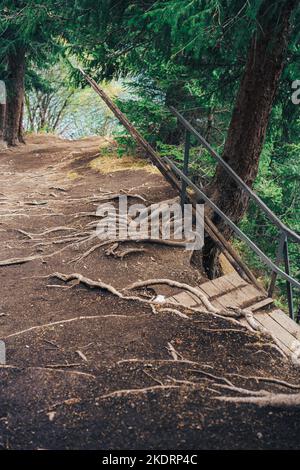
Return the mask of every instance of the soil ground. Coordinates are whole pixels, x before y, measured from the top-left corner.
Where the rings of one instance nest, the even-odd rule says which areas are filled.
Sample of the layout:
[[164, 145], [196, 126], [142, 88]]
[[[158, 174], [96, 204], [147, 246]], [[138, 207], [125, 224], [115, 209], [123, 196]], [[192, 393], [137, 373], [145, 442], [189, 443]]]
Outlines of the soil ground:
[[[96, 219], [92, 216], [84, 216], [83, 212], [95, 213], [98, 204], [95, 199], [104, 191], [119, 193], [123, 190], [143, 197], [151, 204], [174, 196], [172, 189], [152, 167], [133, 160], [130, 168], [111, 156], [114, 145], [105, 139], [91, 138], [73, 142], [43, 135], [28, 137], [27, 145], [0, 153], [0, 260], [35, 256], [31, 262], [0, 266], [1, 293], [0, 302], [0, 338], [6, 342], [7, 365], [0, 368], [0, 449], [300, 449], [300, 410], [225, 403], [216, 398], [234, 393], [223, 388], [226, 378], [237, 386], [253, 390], [292, 393], [284, 386], [253, 380], [251, 376], [272, 377], [299, 384], [299, 371], [288, 361], [284, 360], [266, 339], [226, 320], [204, 313], [189, 313], [189, 320], [167, 312], [154, 314], [148, 304], [121, 299], [101, 289], [91, 289], [75, 282], [68, 285], [47, 276], [55, 272], [67, 274], [76, 272], [94, 280], [99, 279], [121, 290], [135, 281], [158, 277], [173, 279], [196, 285], [204, 280], [202, 275], [190, 265], [188, 254], [183, 249], [149, 244], [138, 244], [148, 251], [121, 258], [108, 257], [103, 246], [80, 261], [71, 261], [96, 243], [82, 244], [71, 240], [75, 231], [85, 231], [88, 223]], [[160, 287], [156, 292], [166, 294], [176, 291]], [[170, 345], [176, 350], [179, 360], [174, 360]], [[69, 227], [60, 231], [46, 232], [57, 227]], [[99, 165], [99, 148], [105, 165]], [[135, 244], [126, 243], [121, 250]]]

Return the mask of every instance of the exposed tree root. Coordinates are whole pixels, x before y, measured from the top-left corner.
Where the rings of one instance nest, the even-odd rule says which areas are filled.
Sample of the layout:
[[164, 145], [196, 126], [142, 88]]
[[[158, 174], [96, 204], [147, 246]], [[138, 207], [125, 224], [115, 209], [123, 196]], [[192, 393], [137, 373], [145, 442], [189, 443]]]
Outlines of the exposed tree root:
[[27, 369], [44, 370], [51, 371], [61, 373], [66, 373], [72, 375], [87, 377], [92, 379], [96, 379], [96, 376], [92, 374], [84, 372], [78, 371], [70, 371], [62, 370], [68, 365], [48, 365], [50, 366], [40, 367], [30, 367]]
[[[142, 281], [135, 283], [123, 290], [131, 290], [135, 288], [158, 284], [167, 284], [171, 286], [182, 288], [191, 292], [204, 304], [208, 311], [206, 312], [236, 323], [241, 326], [239, 322], [235, 318], [243, 317], [251, 321], [251, 328], [257, 325], [257, 331], [272, 339], [276, 344], [272, 346], [279, 352], [283, 358], [287, 359], [287, 355], [277, 346], [277, 339], [269, 332], [258, 324], [254, 318], [251, 311], [239, 309], [229, 309], [229, 311], [220, 311], [213, 307], [207, 297], [198, 289], [183, 283], [167, 279], [153, 279], [146, 281]], [[55, 277], [65, 282], [68, 282], [75, 279], [90, 287], [94, 287], [106, 290], [120, 298], [128, 300], [132, 300], [149, 304], [154, 304], [151, 300], [141, 298], [137, 296], [125, 296], [111, 285], [105, 283], [100, 280], [94, 281], [77, 273], [68, 274], [54, 273], [48, 277]], [[200, 308], [189, 307], [188, 310], [204, 313]], [[172, 307], [176, 305], [178, 309], [178, 303], [168, 302]], [[165, 302], [163, 305], [166, 307]], [[183, 305], [180, 306], [187, 308]]]
[[133, 316], [129, 316], [113, 314], [108, 314], [110, 315], [86, 316], [81, 316], [69, 319], [66, 319], [54, 322], [41, 325], [34, 326], [8, 335], [2, 338], [4, 339], [8, 339], [14, 337], [33, 331], [50, 327], [58, 325], [63, 324], [69, 323], [77, 321], [83, 321], [95, 319], [99, 319], [112, 317], [116, 317], [124, 319], [135, 318], [137, 317]]
[[[117, 361], [117, 365], [119, 365], [129, 363], [141, 363], [145, 365], [150, 364], [163, 364], [172, 365], [176, 364], [177, 365], [182, 364], [196, 366], [205, 366], [198, 362], [186, 359], [177, 359], [175, 362], [174, 359], [144, 359], [133, 358], [129, 359], [124, 359]], [[212, 366], [204, 365], [207, 367], [211, 367]]]
[[225, 389], [242, 394], [246, 395], [259, 396], [265, 396], [271, 393], [269, 391], [263, 390], [256, 391], [250, 390], [241, 387], [237, 387], [231, 383], [227, 385], [221, 384], [214, 384], [214, 386], [220, 388]]
[[160, 311], [162, 313], [172, 313], [180, 317], [185, 319], [189, 319], [190, 321], [190, 317], [183, 313], [179, 310], [174, 308], [160, 308], [159, 312]]
[[141, 281], [134, 283], [125, 289], [131, 290], [142, 287], [146, 287], [151, 285], [166, 284], [172, 287], [176, 287], [190, 292], [198, 298], [201, 303], [206, 307], [209, 312], [218, 313], [219, 311], [215, 308], [204, 294], [197, 288], [191, 286], [187, 284], [172, 280], [166, 279], [150, 279], [146, 281]]
[[[135, 283], [123, 290], [130, 290], [141, 287], [160, 284], [164, 284], [183, 289], [192, 293], [206, 308], [208, 313], [230, 320], [240, 325], [241, 324], [234, 319], [243, 316], [251, 326], [251, 328], [262, 333], [273, 340], [277, 345], [277, 340], [266, 329], [262, 328], [254, 318], [252, 312], [247, 310], [235, 309], [231, 309], [228, 311], [220, 311], [213, 306], [204, 293], [199, 290], [199, 289], [177, 281], [166, 279], [151, 279], [146, 281], [142, 281]], [[66, 282], [77, 280], [89, 287], [103, 289], [122, 299], [141, 302], [153, 305], [154, 301], [147, 299], [143, 299], [137, 296], [129, 296], [125, 295], [110, 285], [100, 280], [96, 281], [90, 279], [78, 273], [67, 274], [55, 273], [48, 276], [50, 278], [56, 278]], [[6, 260], [5, 263], [9, 262], [19, 264], [33, 259], [42, 258], [41, 256], [33, 256], [26, 259], [20, 259]], [[77, 319], [86, 319], [89, 317], [79, 317], [72, 320], [67, 320], [55, 323], [57, 324], [70, 321], [74, 321]], [[182, 317], [187, 317], [181, 312], [175, 312], [168, 309], [168, 313], [174, 313]], [[203, 309], [190, 307], [189, 310], [204, 313]], [[274, 345], [284, 358], [288, 356], [278, 347]], [[178, 305], [172, 302], [168, 302], [169, 305], [172, 305], [171, 310], [176, 305], [178, 311]], [[30, 329], [17, 333], [20, 334], [32, 330]], [[53, 256], [53, 253], [45, 256], [43, 257]], [[1, 266], [5, 262], [0, 262]], [[35, 329], [40, 327], [31, 327]], [[186, 308], [183, 304], [182, 307]], [[164, 308], [166, 306], [164, 302]]]
[[49, 229], [48, 229], [43, 232], [37, 233], [33, 233], [27, 232], [23, 230], [17, 229], [15, 230], [21, 233], [31, 239], [42, 236], [52, 233], [62, 231], [73, 231], [77, 229], [74, 227], [63, 226], [59, 226]]
[[13, 212], [15, 213], [9, 213], [1, 214], [1, 218], [6, 217], [14, 217], [18, 216], [18, 217], [20, 216], [30, 218], [28, 217], [32, 217], [27, 214], [23, 213], [17, 213]]
[[[203, 332], [216, 333], [225, 333], [230, 332], [239, 333], [243, 332], [245, 334], [250, 334], [251, 332], [247, 330], [248, 331], [244, 331], [240, 329], [230, 328], [211, 328], [213, 329], [207, 328], [201, 328], [202, 333]], [[253, 333], [255, 333], [254, 330]]]
[[129, 255], [144, 253], [148, 252], [147, 251], [146, 249], [140, 248], [129, 248], [131, 249], [124, 250], [124, 251], [119, 253], [115, 251], [113, 254], [113, 256], [122, 260], [125, 257]]
[[[155, 239], [149, 238], [139, 238], [135, 239], [129, 238], [116, 238], [114, 239], [105, 240], [93, 246], [85, 252], [76, 258], [72, 259], [69, 263], [80, 261], [88, 256], [99, 248], [114, 243], [128, 243], [132, 242], [139, 243], [150, 243], [168, 246], [172, 247], [185, 248], [186, 244], [182, 242], [179, 242], [172, 240]], [[97, 236], [95, 233], [95, 237]]]
[[66, 274], [58, 273], [54, 273], [48, 276], [50, 278], [56, 278], [61, 280], [67, 282], [71, 281], [75, 279], [87, 286], [93, 288], [97, 288], [105, 290], [122, 299], [139, 301], [143, 302], [147, 302], [147, 301], [136, 296], [125, 296], [120, 292], [112, 286], [100, 280], [96, 281], [90, 279], [78, 273]]
[[277, 385], [286, 387], [292, 389], [300, 389], [300, 385], [292, 384], [283, 380], [278, 379], [273, 377], [250, 376], [244, 376], [240, 374], [235, 373], [231, 373], [228, 375], [241, 378], [247, 380], [253, 380], [257, 382], [264, 382], [271, 383]]
[[260, 407], [264, 407], [266, 406], [284, 408], [296, 407], [300, 407], [300, 393], [296, 394], [281, 394], [267, 393], [263, 396], [255, 396], [254, 397], [250, 390], [248, 394], [253, 396], [241, 397], [233, 397], [223, 396], [215, 397], [215, 399], [220, 401], [239, 404], [251, 404], [256, 405]]
[[184, 385], [169, 384], [167, 385], [158, 385], [137, 389], [130, 389], [116, 390], [116, 391], [105, 394], [97, 398], [96, 401], [111, 398], [119, 398], [124, 396], [133, 395], [146, 394], [150, 392], [152, 392], [173, 389], [178, 389], [182, 387]]
[[22, 264], [38, 259], [42, 259], [43, 257], [40, 255], [32, 255], [34, 256], [30, 256], [22, 258], [12, 258], [0, 261], [0, 266], [7, 266], [11, 265]]
[[73, 375], [84, 376], [89, 377], [96, 380], [96, 376], [92, 374], [84, 372], [78, 371], [70, 371], [62, 370], [67, 367], [71, 367], [80, 365], [82, 364], [71, 364], [67, 365], [65, 364], [59, 365], [51, 365], [43, 367], [41, 366], [37, 366], [23, 367], [12, 365], [0, 365], [0, 369], [13, 369], [22, 371], [25, 370], [35, 370], [52, 371], [58, 373], [64, 373]]
[[139, 194], [135, 194], [129, 193], [125, 191], [121, 191], [120, 193], [112, 193], [108, 192], [104, 194], [97, 196], [90, 196], [79, 198], [70, 198], [64, 199], [64, 202], [71, 203], [84, 201], [85, 202], [109, 202], [124, 196], [131, 198], [142, 200], [143, 202], [147, 202], [145, 198]]
[[168, 341], [167, 347], [168, 348], [166, 348], [172, 357], [174, 361], [177, 361], [178, 359], [182, 359], [182, 355], [176, 351], [173, 345], [169, 342]]
[[227, 379], [226, 377], [218, 376], [215, 375], [211, 373], [202, 370], [196, 369], [198, 370], [190, 370], [190, 372], [199, 374], [203, 375], [209, 379], [215, 381], [219, 381], [223, 382], [229, 386], [233, 386], [232, 382]]
[[81, 238], [78, 240], [74, 241], [68, 245], [54, 252], [48, 254], [38, 255], [32, 255], [27, 257], [19, 258], [11, 258], [4, 260], [0, 260], [0, 266], [7, 266], [11, 265], [22, 264], [32, 261], [40, 259], [44, 260], [45, 258], [49, 258], [58, 254], [67, 249], [77, 245], [77, 246], [84, 242], [86, 242], [94, 238], [90, 236], [83, 239]]
[[17, 232], [23, 235], [32, 240], [33, 238], [34, 237], [25, 231], [21, 229], [13, 229]]

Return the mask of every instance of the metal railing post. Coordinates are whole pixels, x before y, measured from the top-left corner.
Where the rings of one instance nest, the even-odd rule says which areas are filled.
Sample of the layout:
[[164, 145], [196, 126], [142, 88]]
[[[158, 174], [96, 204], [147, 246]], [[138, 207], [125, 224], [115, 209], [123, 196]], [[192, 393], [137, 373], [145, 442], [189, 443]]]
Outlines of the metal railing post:
[[[294, 320], [294, 315], [293, 296], [293, 292], [291, 283], [288, 280], [286, 283], [287, 288], [288, 304], [290, 317]], [[286, 235], [285, 238], [283, 248], [283, 254], [284, 258], [285, 270], [286, 274], [290, 275], [290, 266], [288, 248], [288, 240]]]
[[223, 159], [199, 133], [172, 105], [169, 109], [177, 118], [184, 128], [190, 132], [202, 145], [225, 170], [233, 179], [250, 197], [260, 208], [268, 217], [280, 230], [285, 232], [289, 237], [295, 241], [300, 244], [300, 235], [285, 225], [272, 211], [263, 201], [235, 172], [228, 163], [223, 160]]
[[[185, 176], [188, 176], [189, 159], [190, 151], [190, 139], [191, 135], [189, 131], [187, 129], [185, 132], [185, 138], [184, 157], [183, 172]], [[187, 185], [186, 181], [182, 180], [181, 198], [181, 202], [182, 210], [184, 210], [184, 205], [186, 201], [186, 195]]]
[[166, 157], [162, 157], [163, 162], [167, 163], [168, 167], [182, 180], [186, 182], [189, 187], [192, 188], [196, 196], [202, 201], [206, 202], [227, 224], [243, 242], [245, 242], [252, 251], [257, 254], [261, 261], [274, 271], [284, 279], [290, 283], [295, 287], [300, 290], [300, 282], [289, 275], [285, 271], [281, 269], [266, 255], [264, 253], [234, 222], [232, 222], [230, 218], [224, 214], [220, 208], [207, 196], [204, 191], [199, 188], [186, 176], [183, 173], [170, 159]]
[[[286, 236], [284, 232], [281, 232], [279, 238], [279, 242], [277, 250], [276, 263], [279, 266], [281, 262], [282, 262], [284, 257], [283, 253]], [[276, 272], [272, 271], [271, 279], [270, 284], [268, 290], [268, 297], [272, 297], [275, 288], [276, 280], [278, 275]]]
[[[174, 172], [182, 180], [181, 205], [185, 203], [187, 186], [191, 187], [197, 196], [207, 203], [227, 224], [241, 240], [245, 242], [252, 251], [258, 255], [262, 262], [266, 264], [272, 271], [270, 285], [268, 291], [270, 296], [272, 296], [278, 275], [286, 281], [287, 288], [288, 304], [290, 317], [294, 320], [297, 315], [297, 321], [300, 321], [300, 307], [296, 316], [294, 310], [293, 297], [293, 286], [300, 290], [300, 282], [290, 275], [290, 263], [288, 249], [288, 237], [293, 241], [300, 245], [300, 234], [291, 229], [281, 221], [256, 193], [241, 179], [231, 167], [211, 146], [199, 133], [174, 107], [169, 107], [170, 111], [175, 115], [180, 123], [184, 126], [186, 133], [185, 153], [184, 162], [184, 171], [180, 171], [173, 162], [166, 157], [162, 158]], [[259, 247], [226, 216], [212, 200], [191, 181], [188, 177], [189, 140], [192, 135], [214, 158], [225, 170], [232, 178], [267, 216], [272, 223], [279, 229], [281, 233], [277, 256], [277, 261], [273, 262]], [[284, 261], [284, 268], [282, 269], [278, 266]]]

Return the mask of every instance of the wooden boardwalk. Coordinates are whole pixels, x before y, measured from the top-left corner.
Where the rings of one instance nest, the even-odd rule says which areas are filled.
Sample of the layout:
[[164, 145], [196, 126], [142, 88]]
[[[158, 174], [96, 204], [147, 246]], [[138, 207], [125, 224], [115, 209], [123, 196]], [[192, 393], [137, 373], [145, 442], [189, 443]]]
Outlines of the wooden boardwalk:
[[[291, 355], [293, 348], [293, 344], [296, 340], [300, 341], [300, 327], [282, 311], [274, 306], [272, 298], [267, 297], [265, 292], [250, 284], [240, 277], [235, 271], [219, 278], [201, 284], [198, 288], [208, 297], [210, 301], [216, 308], [233, 307], [246, 308], [252, 311], [256, 320], [276, 337], [283, 351]], [[188, 292], [181, 292], [168, 298], [189, 307], [200, 306], [198, 299], [192, 294]], [[246, 320], [240, 319], [242, 325]]]

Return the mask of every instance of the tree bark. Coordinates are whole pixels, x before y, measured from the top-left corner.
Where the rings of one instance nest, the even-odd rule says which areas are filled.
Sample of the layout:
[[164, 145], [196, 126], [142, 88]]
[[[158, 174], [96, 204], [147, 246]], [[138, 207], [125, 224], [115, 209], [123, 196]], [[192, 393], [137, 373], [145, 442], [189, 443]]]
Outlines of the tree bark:
[[22, 102], [20, 115], [19, 122], [18, 135], [18, 139], [19, 143], [25, 144], [24, 131], [23, 125], [24, 111], [24, 101], [25, 97], [24, 97]]
[[5, 122], [6, 106], [4, 103], [0, 103], [0, 142], [3, 141], [4, 137], [4, 130]]
[[24, 98], [24, 88], [25, 66], [25, 49], [20, 49], [14, 53], [10, 53], [8, 56], [7, 73], [7, 102], [5, 128], [5, 139], [8, 145], [12, 146], [16, 146], [19, 140], [20, 123]]
[[[226, 140], [222, 157], [251, 188], [257, 175], [260, 154], [263, 146], [273, 102], [283, 68], [288, 43], [290, 26], [289, 22], [293, 10], [297, 3], [297, 0], [282, 0], [274, 3], [273, 10], [269, 0], [265, 0], [260, 8], [257, 19], [258, 28], [252, 38], [243, 75], [237, 96]], [[207, 192], [222, 211], [236, 223], [240, 221], [248, 207], [248, 198], [223, 168], [219, 165], [212, 183], [207, 188]], [[207, 269], [211, 269], [215, 264], [217, 252], [208, 237], [205, 250]], [[230, 230], [215, 213], [212, 219], [227, 239], [232, 235]]]

